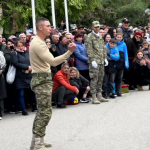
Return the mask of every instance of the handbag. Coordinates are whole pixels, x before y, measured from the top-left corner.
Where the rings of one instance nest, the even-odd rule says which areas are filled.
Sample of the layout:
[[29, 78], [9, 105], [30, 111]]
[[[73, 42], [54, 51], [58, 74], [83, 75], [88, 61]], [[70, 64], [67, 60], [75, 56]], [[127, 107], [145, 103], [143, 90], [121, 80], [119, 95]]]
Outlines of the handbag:
[[[6, 77], [6, 81], [8, 84], [12, 84], [14, 82], [16, 74], [16, 68], [11, 64], [10, 63]], [[17, 52], [15, 50], [15, 52], [17, 56]]]
[[12, 65], [10, 63], [6, 77], [6, 80], [8, 84], [12, 84], [14, 81], [16, 73], [16, 68]]

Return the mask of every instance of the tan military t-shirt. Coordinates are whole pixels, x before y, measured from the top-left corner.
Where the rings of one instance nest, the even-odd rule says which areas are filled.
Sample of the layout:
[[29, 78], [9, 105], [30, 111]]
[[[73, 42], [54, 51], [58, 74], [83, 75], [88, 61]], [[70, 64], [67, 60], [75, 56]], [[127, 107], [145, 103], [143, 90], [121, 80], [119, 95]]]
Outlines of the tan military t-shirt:
[[32, 41], [30, 45], [29, 51], [30, 57], [30, 61], [32, 69], [32, 73], [49, 73], [51, 72], [50, 67], [51, 66], [56, 66], [60, 64], [65, 60], [73, 53], [68, 50], [65, 54], [64, 54], [60, 56], [54, 58], [52, 54], [50, 53], [48, 48], [45, 42], [41, 40], [37, 35]]

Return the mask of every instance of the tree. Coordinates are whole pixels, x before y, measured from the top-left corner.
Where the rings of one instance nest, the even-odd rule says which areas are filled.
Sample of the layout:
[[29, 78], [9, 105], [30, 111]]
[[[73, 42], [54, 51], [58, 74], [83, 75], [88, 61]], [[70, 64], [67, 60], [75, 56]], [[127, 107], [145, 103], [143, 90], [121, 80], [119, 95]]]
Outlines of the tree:
[[[24, 25], [29, 22], [29, 20], [31, 17], [31, 8], [30, 4], [28, 0], [24, 1], [25, 0], [15, 0], [11, 1], [7, 0], [9, 1], [2, 2], [2, 8], [3, 12], [2, 19], [0, 23], [0, 25], [4, 28], [4, 32], [5, 34], [14, 33], [18, 31], [22, 31], [23, 30], [25, 26]], [[11, 31], [9, 31], [10, 27], [11, 25]]]
[[[150, 8], [150, 1], [148, 0], [68, 0], [68, 12], [69, 22], [71, 23], [75, 23], [82, 24], [87, 26], [91, 26], [91, 22], [95, 20], [99, 20], [101, 24], [105, 24], [111, 26], [117, 26], [120, 21], [125, 17], [126, 17], [130, 20], [131, 24], [132, 25], [136, 26], [140, 24], [141, 25], [145, 25], [149, 16], [149, 15], [145, 13], [146, 8]], [[1, 2], [1, 3], [3, 10], [3, 14], [1, 22], [0, 20], [0, 24], [4, 29], [4, 33], [7, 34], [14, 33], [19, 31], [23, 31], [26, 24], [30, 24], [32, 27], [32, 17], [31, 0], [6, 0]], [[52, 20], [51, 7], [51, 1], [49, 0], [35, 0], [36, 17], [45, 17], [49, 19], [50, 21]], [[57, 25], [61, 22], [62, 19], [65, 18], [64, 4], [64, 0], [55, 0], [55, 9]]]
[[[2, 2], [3, 12], [2, 20], [1, 20], [0, 24], [4, 29], [4, 33], [8, 34], [10, 32], [9, 30], [11, 22], [13, 22], [11, 26], [13, 26], [11, 32], [11, 33], [14, 33], [18, 31], [23, 31], [26, 24], [30, 23], [31, 25], [32, 19], [32, 14], [31, 5], [31, 1], [29, 0], [7, 0], [9, 1]], [[95, 8], [100, 6], [100, 1], [94, 0], [93, 1], [89, 0], [68, 0], [68, 12], [69, 20], [70, 22], [74, 21], [81, 20], [82, 16], [89, 11], [94, 11]], [[51, 1], [49, 0], [35, 0], [36, 17], [45, 17], [49, 19], [50, 20], [52, 20], [51, 7]], [[64, 18], [65, 18], [64, 7], [64, 2], [59, 0], [55, 0], [55, 4], [56, 16], [57, 22], [60, 23], [61, 19]]]
[[143, 25], [143, 26], [147, 24], [149, 16], [145, 13], [145, 9], [149, 7], [148, 3], [145, 3], [141, 0], [123, 0], [125, 1], [119, 0], [106, 0], [102, 2], [102, 7], [97, 9], [97, 8], [92, 12], [88, 12], [84, 17], [82, 20], [83, 24], [89, 25], [89, 21], [91, 25], [91, 21], [95, 20], [99, 20], [101, 22], [99, 23], [105, 24], [111, 26], [116, 26], [126, 17], [130, 20], [130, 24], [134, 26]]

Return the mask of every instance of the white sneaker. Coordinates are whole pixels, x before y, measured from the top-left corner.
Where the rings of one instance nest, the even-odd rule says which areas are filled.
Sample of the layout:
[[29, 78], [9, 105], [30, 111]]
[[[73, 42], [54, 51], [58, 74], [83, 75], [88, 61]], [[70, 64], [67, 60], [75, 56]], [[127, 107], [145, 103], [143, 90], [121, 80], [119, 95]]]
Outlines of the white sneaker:
[[2, 120], [2, 117], [0, 117], [0, 120]]

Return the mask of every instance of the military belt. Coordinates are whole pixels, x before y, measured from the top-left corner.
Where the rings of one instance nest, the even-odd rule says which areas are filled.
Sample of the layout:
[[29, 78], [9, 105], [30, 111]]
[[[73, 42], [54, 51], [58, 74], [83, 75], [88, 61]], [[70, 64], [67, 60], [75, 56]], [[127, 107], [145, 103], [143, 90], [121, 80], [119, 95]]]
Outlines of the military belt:
[[33, 73], [32, 76], [35, 77], [49, 77], [50, 75], [50, 73]]

